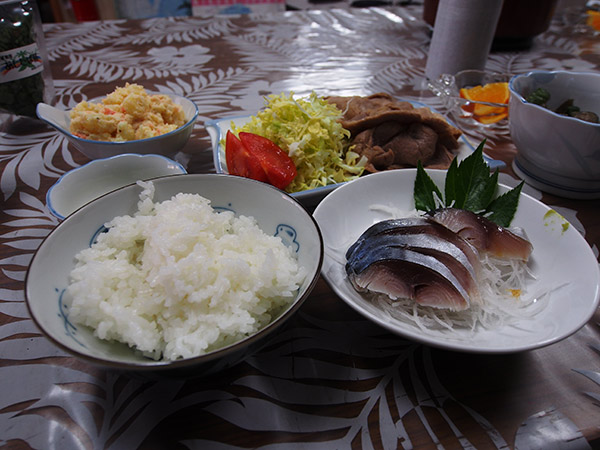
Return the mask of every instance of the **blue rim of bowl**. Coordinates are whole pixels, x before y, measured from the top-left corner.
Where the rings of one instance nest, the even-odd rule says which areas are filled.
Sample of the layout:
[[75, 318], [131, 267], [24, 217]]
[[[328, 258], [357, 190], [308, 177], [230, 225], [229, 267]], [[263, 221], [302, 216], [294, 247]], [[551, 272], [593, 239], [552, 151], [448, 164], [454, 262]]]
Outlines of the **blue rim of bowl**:
[[574, 75], [585, 75], [600, 76], [598, 73], [590, 72], [575, 72], [559, 70], [560, 71], [546, 71], [534, 70], [523, 74], [514, 75], [509, 81], [508, 85], [511, 96], [514, 95], [516, 99], [525, 105], [538, 110], [544, 111], [554, 116], [559, 118], [600, 128], [600, 123], [587, 122], [577, 118], [559, 114], [550, 109], [534, 103], [527, 102], [523, 96], [514, 88], [514, 84], [518, 78], [526, 78], [536, 74], [553, 75], [561, 74]]
[[[90, 140], [78, 137], [61, 127], [37, 115], [41, 120], [76, 142], [87, 143], [92, 143], [97, 145], [112, 146], [117, 146], [130, 144], [133, 142], [139, 143], [140, 142], [147, 142], [159, 139], [164, 139], [164, 138], [179, 132], [193, 125], [199, 115], [199, 111], [198, 107], [194, 101], [185, 97], [176, 94], [164, 93], [159, 93], [171, 97], [179, 98], [191, 102], [194, 108], [194, 113], [190, 119], [183, 125], [176, 129], [161, 135], [148, 138], [131, 141], [114, 142]], [[153, 92], [148, 92], [153, 95], [158, 94]]]
[[[147, 157], [157, 157], [165, 160], [174, 165], [181, 170], [181, 175], [187, 174], [187, 170], [179, 163], [163, 155], [153, 154], [124, 153], [122, 154], [100, 159], [92, 160], [82, 165], [72, 169], [66, 172], [62, 175], [59, 178], [49, 189], [46, 194], [46, 205], [51, 214], [61, 220], [65, 219], [66, 216], [64, 216], [57, 211], [52, 207], [52, 203], [50, 199], [51, 193], [61, 182], [66, 176], [87, 166], [100, 162], [119, 158], [127, 156], [130, 157], [138, 157], [142, 158]], [[93, 201], [94, 199], [89, 200]]]
[[[238, 119], [251, 117], [253, 115], [239, 115], [229, 117], [207, 120], [203, 126], [213, 128], [216, 132], [217, 149], [213, 149], [213, 162], [216, 172], [226, 174], [223, 170], [222, 158], [219, 149], [221, 145], [220, 143], [222, 139], [220, 123]], [[333, 184], [319, 187], [309, 190], [289, 193], [293, 198], [303, 194], [312, 193], [317, 193], [323, 190], [332, 190], [346, 183], [346, 182]], [[495, 160], [484, 153], [483, 157], [491, 169], [498, 169], [506, 167], [506, 162], [499, 160]], [[410, 102], [413, 106], [422, 107], [426, 107], [435, 113], [440, 114], [436, 109], [418, 101], [408, 100], [403, 100]], [[471, 151], [475, 151], [475, 147], [466, 139], [463, 132], [459, 139], [467, 145]], [[454, 122], [444, 117], [452, 126], [458, 128]]]

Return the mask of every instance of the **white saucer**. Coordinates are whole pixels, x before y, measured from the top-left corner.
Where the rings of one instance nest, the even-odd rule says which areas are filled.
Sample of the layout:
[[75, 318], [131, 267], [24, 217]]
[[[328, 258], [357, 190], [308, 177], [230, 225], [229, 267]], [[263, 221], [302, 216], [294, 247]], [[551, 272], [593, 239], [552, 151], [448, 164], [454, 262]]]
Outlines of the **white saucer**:
[[87, 203], [111, 191], [136, 182], [142, 180], [163, 176], [188, 173], [182, 165], [162, 155], [121, 154], [113, 157], [93, 160], [64, 174], [49, 190], [46, 197], [47, 205], [51, 213], [59, 219], [63, 219]]
[[[547, 181], [535, 175], [525, 167], [524, 167], [522, 162], [515, 158], [512, 163], [512, 167], [517, 176], [522, 179], [528, 184], [544, 192], [565, 198], [587, 200], [600, 199], [600, 189], [595, 188], [587, 189], [583, 187], [570, 187]], [[582, 185], [582, 181], [578, 184]]]

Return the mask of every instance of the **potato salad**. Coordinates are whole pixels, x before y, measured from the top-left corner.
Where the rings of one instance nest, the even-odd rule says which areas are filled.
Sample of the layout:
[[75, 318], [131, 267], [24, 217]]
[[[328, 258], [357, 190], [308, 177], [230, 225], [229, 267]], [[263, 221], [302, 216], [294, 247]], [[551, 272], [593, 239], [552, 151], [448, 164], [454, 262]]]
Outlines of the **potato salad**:
[[161, 94], [149, 95], [141, 85], [127, 83], [125, 87], [119, 87], [103, 99], [101, 103], [81, 102], [70, 112], [70, 132], [81, 138], [98, 141], [119, 142], [149, 138], [168, 133], [180, 127], [186, 123], [186, 118], [182, 107], [174, 102], [168, 96]]

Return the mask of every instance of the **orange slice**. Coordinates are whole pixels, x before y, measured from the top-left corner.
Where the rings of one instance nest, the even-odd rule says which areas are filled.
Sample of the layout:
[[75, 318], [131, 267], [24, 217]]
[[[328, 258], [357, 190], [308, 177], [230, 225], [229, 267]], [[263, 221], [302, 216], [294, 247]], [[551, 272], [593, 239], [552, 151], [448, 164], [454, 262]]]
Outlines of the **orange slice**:
[[507, 117], [508, 117], [508, 112], [503, 112], [505, 113], [498, 114], [494, 114], [482, 116], [474, 116], [475, 120], [476, 120], [483, 124], [490, 124], [495, 123]]
[[586, 24], [596, 30], [600, 31], [600, 11], [591, 10], [587, 10], [587, 17]]
[[474, 108], [474, 115], [479, 116], [483, 116], [499, 114], [504, 114], [507, 108], [505, 107], [499, 107], [477, 104], [476, 104]]
[[494, 82], [483, 85], [479, 85], [469, 88], [461, 88], [460, 93], [465, 99], [477, 101], [496, 103], [507, 103], [509, 98], [508, 82]]
[[[510, 95], [507, 82], [496, 82], [467, 88], [460, 88], [460, 96], [465, 99], [475, 102], [481, 102], [501, 104], [507, 104], [509, 100]], [[483, 123], [493, 123], [503, 119], [507, 116], [507, 107], [501, 106], [495, 106], [476, 103], [473, 105], [465, 105], [464, 110], [472, 112], [473, 118]]]

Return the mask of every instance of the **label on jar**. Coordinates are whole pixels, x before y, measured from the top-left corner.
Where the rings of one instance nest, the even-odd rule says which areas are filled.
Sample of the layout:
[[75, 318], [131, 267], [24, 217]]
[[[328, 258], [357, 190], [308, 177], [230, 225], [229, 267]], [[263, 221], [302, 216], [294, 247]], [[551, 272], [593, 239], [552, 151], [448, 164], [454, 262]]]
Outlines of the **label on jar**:
[[9, 50], [10, 51], [0, 52], [0, 83], [4, 83], [29, 77], [38, 73], [42, 72], [43, 68], [42, 60], [36, 43], [25, 46]]

